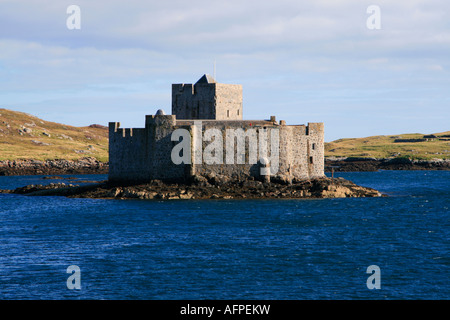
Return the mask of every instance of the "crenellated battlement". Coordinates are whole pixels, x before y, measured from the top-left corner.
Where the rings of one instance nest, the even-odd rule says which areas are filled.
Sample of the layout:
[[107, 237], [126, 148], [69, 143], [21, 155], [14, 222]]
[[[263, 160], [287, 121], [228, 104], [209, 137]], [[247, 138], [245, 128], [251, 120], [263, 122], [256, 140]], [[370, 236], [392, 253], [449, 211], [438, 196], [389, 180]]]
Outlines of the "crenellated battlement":
[[109, 132], [110, 138], [111, 140], [111, 135], [113, 135], [117, 137], [127, 138], [128, 137], [132, 138], [133, 136], [133, 130], [138, 130], [140, 129], [126, 128], [120, 128], [120, 122], [110, 122], [109, 125]]

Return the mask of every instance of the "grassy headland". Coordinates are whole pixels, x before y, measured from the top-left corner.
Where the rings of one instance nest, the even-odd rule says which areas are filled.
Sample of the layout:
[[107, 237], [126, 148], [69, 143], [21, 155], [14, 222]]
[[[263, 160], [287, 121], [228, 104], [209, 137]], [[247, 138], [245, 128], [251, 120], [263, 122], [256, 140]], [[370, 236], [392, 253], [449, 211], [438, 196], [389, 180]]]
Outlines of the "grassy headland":
[[391, 158], [407, 158], [420, 160], [443, 159], [450, 159], [450, 131], [431, 134], [418, 134], [420, 133], [383, 136], [374, 136], [363, 138], [349, 138], [336, 140], [325, 144], [325, 157], [349, 157], [372, 158], [382, 159]]
[[7, 160], [30, 159], [43, 161], [57, 159], [76, 160], [87, 157], [92, 157], [102, 162], [108, 162], [108, 131], [107, 127], [97, 125], [93, 125], [85, 127], [77, 127], [46, 121], [25, 113], [4, 109], [0, 109], [0, 160]]

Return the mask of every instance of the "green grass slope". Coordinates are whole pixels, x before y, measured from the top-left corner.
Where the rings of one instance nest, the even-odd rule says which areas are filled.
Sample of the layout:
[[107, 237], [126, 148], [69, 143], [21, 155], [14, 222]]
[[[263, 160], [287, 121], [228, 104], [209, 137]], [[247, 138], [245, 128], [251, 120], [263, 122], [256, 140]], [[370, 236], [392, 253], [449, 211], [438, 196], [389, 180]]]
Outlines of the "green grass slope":
[[369, 157], [380, 158], [403, 157], [414, 159], [422, 159], [426, 160], [433, 159], [450, 159], [450, 131], [432, 134], [405, 134], [389, 136], [375, 136], [363, 138], [352, 138], [336, 140], [325, 144], [325, 157]]
[[25, 113], [4, 109], [0, 109], [0, 160], [11, 160], [24, 159], [47, 160], [59, 159], [76, 160], [85, 157], [93, 157], [102, 162], [108, 161], [108, 129], [103, 126], [96, 125], [85, 127], [76, 127], [45, 121], [34, 116]]

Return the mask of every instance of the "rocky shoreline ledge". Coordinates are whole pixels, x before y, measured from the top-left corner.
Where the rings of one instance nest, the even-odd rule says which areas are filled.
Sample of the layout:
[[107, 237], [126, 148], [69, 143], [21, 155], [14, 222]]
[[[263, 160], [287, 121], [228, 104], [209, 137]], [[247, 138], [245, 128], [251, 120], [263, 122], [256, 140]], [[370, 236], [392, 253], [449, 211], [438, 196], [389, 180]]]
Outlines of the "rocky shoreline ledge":
[[101, 162], [94, 158], [90, 157], [86, 157], [76, 161], [60, 159], [42, 161], [29, 159], [9, 160], [0, 161], [0, 176], [31, 175], [51, 175], [74, 174], [108, 174], [108, 163]]
[[[0, 176], [31, 175], [52, 175], [75, 174], [107, 174], [109, 167], [108, 162], [101, 162], [94, 158], [90, 157], [86, 157], [75, 161], [62, 159], [48, 160], [44, 161], [27, 159], [19, 160], [8, 160], [0, 161]], [[329, 158], [325, 159], [325, 172], [331, 172], [332, 168], [336, 172], [368, 171], [389, 170], [450, 170], [450, 160], [443, 160], [439, 159], [431, 160], [414, 160], [403, 158], [384, 159], [368, 158], [358, 158], [350, 157], [348, 158]]]
[[372, 171], [385, 170], [450, 170], [450, 160], [435, 159], [433, 160], [414, 160], [406, 158], [379, 159], [373, 158], [360, 158], [351, 157], [347, 158], [329, 158], [325, 159], [325, 172], [331, 172], [332, 168], [336, 172]]
[[366, 197], [377, 197], [386, 196], [371, 188], [359, 186], [350, 181], [340, 178], [333, 179], [325, 177], [316, 179], [287, 182], [288, 181], [278, 181], [264, 182], [250, 178], [243, 180], [229, 180], [225, 177], [215, 176], [206, 177], [200, 176], [194, 176], [191, 181], [180, 183], [175, 182], [171, 183], [155, 180], [147, 183], [117, 184], [106, 181], [84, 186], [70, 185], [63, 183], [55, 183], [47, 185], [31, 185], [11, 190], [0, 190], [0, 193], [9, 193], [33, 196], [62, 196], [74, 198], [119, 199], [154, 199], [158, 200], [193, 199], [283, 199]]

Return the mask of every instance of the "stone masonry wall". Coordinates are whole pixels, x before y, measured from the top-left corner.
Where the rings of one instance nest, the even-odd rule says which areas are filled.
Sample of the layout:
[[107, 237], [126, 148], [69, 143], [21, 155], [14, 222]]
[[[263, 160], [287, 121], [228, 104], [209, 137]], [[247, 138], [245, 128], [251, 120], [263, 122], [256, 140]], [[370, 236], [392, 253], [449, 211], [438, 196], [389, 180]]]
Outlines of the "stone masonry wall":
[[216, 83], [216, 120], [243, 120], [243, 100], [242, 87], [241, 85], [225, 84]]
[[172, 114], [177, 116], [178, 119], [216, 119], [215, 108], [215, 84], [205, 84], [172, 84]]
[[242, 104], [242, 86], [240, 85], [213, 83], [199, 83], [195, 84], [172, 84], [172, 114], [176, 115], [177, 119], [203, 119], [226, 120], [242, 120], [242, 115], [243, 111]]
[[312, 178], [323, 177], [324, 173], [324, 123], [308, 123], [308, 138], [309, 142], [308, 144], [309, 162], [309, 177]]
[[[201, 164], [194, 164], [193, 168], [193, 172], [197, 174], [206, 175], [211, 173], [223, 175], [235, 178], [243, 178], [247, 176], [259, 176], [260, 171], [260, 167], [258, 163], [259, 157], [259, 144], [260, 138], [259, 131], [265, 127], [267, 131], [276, 128], [272, 123], [264, 121], [259, 122], [247, 121], [212, 121], [208, 122], [202, 122], [202, 142], [203, 158]], [[245, 140], [243, 153], [239, 147], [236, 135], [242, 134], [250, 134]], [[209, 154], [213, 156], [213, 160], [219, 160], [211, 163], [206, 162], [205, 154]], [[211, 129], [216, 130], [217, 136], [205, 137], [205, 132], [212, 132]], [[227, 143], [233, 146], [232, 152], [227, 154]], [[197, 132], [191, 127], [193, 139], [197, 139]], [[218, 149], [221, 154], [215, 158]], [[191, 153], [194, 154], [195, 144]], [[270, 155], [270, 142], [268, 148]], [[218, 144], [215, 146], [216, 140]]]
[[148, 139], [147, 132], [144, 128], [132, 129], [120, 128], [120, 123], [116, 122], [109, 123], [109, 180], [126, 180], [125, 178], [132, 180], [136, 180], [144, 177], [150, 177], [150, 173], [148, 165], [150, 161], [148, 155], [148, 151], [152, 144], [152, 141]]
[[[194, 126], [194, 120], [176, 120], [174, 115], [164, 116], [146, 116], [146, 127], [139, 129], [121, 129], [119, 123], [110, 123], [110, 180], [133, 180], [170, 179], [183, 178], [189, 175], [215, 173], [237, 178], [250, 175], [257, 177], [260, 172], [260, 165], [256, 163], [250, 163], [251, 149], [255, 151], [257, 161], [259, 160], [260, 132], [265, 132], [269, 138], [268, 155], [270, 155], [270, 135], [272, 130], [278, 130], [279, 140], [279, 161], [277, 174], [285, 175], [291, 178], [304, 179], [324, 176], [324, 160], [323, 123], [310, 123], [306, 125], [293, 126], [279, 125], [275, 122], [261, 120], [257, 121], [202, 121], [202, 139], [198, 140], [198, 133]], [[176, 165], [172, 162], [171, 155], [172, 149], [179, 141], [171, 141], [172, 132], [179, 127], [190, 131], [191, 141], [191, 164], [184, 164]], [[245, 143], [244, 154], [238, 153], [236, 140], [234, 144], [234, 164], [227, 164], [226, 157], [227, 129], [242, 129], [244, 133], [254, 130], [258, 143]], [[218, 148], [222, 151], [222, 164], [202, 162], [194, 165], [194, 156], [196, 141], [201, 141], [202, 156], [207, 151], [213, 155], [215, 135], [205, 141], [204, 133], [208, 129], [216, 129], [215, 133], [222, 138]], [[245, 159], [245, 163], [238, 163], [238, 157]]]

